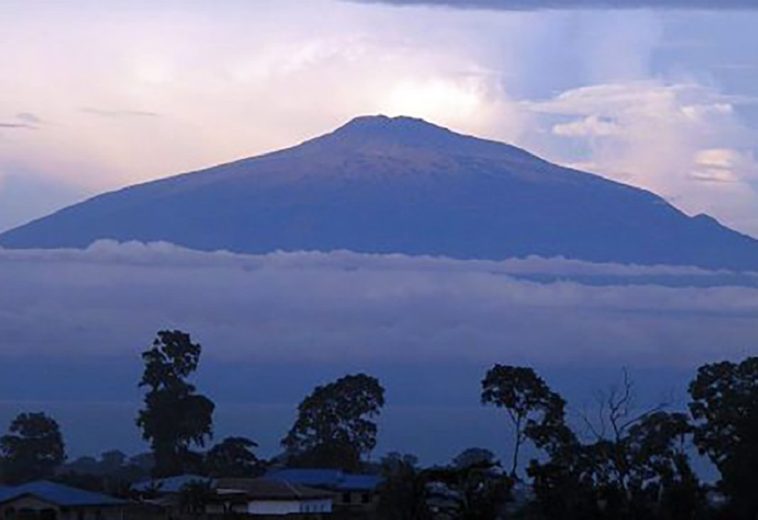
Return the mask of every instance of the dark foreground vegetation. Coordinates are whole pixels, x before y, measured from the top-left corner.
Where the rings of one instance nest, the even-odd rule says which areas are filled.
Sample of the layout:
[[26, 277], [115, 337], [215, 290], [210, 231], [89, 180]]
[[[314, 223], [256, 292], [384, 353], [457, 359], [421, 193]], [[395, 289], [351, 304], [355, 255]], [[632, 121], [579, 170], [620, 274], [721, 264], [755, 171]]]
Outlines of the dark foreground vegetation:
[[[202, 347], [181, 331], [161, 331], [143, 355], [144, 371], [139, 385], [146, 391], [136, 422], [151, 452], [129, 458], [119, 451], [106, 452], [98, 459], [86, 456], [66, 464], [64, 438], [56, 421], [43, 413], [20, 413], [0, 440], [3, 481], [7, 486], [44, 478], [125, 498], [135, 498], [133, 484], [144, 479], [190, 474], [219, 479], [256, 477], [280, 468], [337, 468], [351, 473], [381, 475], [374, 506], [361, 511], [362, 517], [400, 520], [517, 518], [524, 519], [758, 519], [758, 358], [749, 358], [739, 363], [721, 362], [700, 367], [690, 385], [688, 410], [671, 411], [664, 405], [641, 411], [635, 407], [633, 383], [625, 373], [618, 386], [598, 395], [596, 411], [567, 419], [567, 402], [530, 368], [496, 364], [483, 376], [481, 404], [499, 408], [512, 427], [512, 449], [507, 461], [499, 462], [488, 449], [468, 448], [446, 466], [421, 467], [413, 455], [390, 453], [377, 463], [366, 460], [378, 441], [376, 419], [384, 405], [384, 389], [376, 378], [363, 374], [349, 375], [317, 388], [300, 403], [295, 423], [282, 439], [282, 453], [268, 461], [256, 456], [254, 440], [233, 436], [212, 444], [214, 403], [189, 381], [199, 364]], [[212, 491], [203, 485], [189, 485], [181, 491], [183, 507], [198, 519]], [[697, 453], [710, 459], [720, 477], [714, 485], [703, 484], [690, 463]], [[523, 460], [526, 447], [531, 460]]]

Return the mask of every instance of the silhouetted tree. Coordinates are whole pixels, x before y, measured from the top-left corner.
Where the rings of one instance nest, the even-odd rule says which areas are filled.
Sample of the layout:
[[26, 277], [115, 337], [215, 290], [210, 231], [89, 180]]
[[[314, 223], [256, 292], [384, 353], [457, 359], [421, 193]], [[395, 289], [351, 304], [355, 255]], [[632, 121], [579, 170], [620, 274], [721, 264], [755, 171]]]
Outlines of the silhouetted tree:
[[544, 518], [583, 519], [588, 518], [639, 519], [655, 518], [676, 519], [693, 519], [706, 508], [703, 490], [689, 462], [687, 447], [691, 440], [692, 428], [685, 414], [664, 412], [659, 407], [640, 413], [634, 413], [632, 384], [625, 371], [623, 384], [599, 398], [598, 424], [586, 423], [594, 439], [585, 445], [562, 421], [526, 432], [537, 447], [542, 449], [550, 456], [546, 462], [532, 461], [527, 473], [533, 478], [534, 488]]
[[502, 472], [500, 465], [492, 453], [487, 450], [477, 449], [469, 449], [457, 456], [451, 466], [426, 470], [426, 478], [430, 481], [444, 484], [452, 492], [450, 496], [455, 498], [456, 505], [449, 513], [462, 520], [491, 520], [500, 517], [506, 503], [510, 496], [513, 480]]
[[0, 438], [0, 452], [2, 452], [4, 479], [9, 483], [18, 483], [48, 477], [52, 475], [55, 469], [63, 463], [66, 457], [64, 441], [58, 423], [43, 413], [22, 413], [13, 420], [9, 428], [9, 433]]
[[533, 428], [537, 428], [542, 424], [563, 418], [565, 402], [558, 394], [551, 391], [547, 384], [531, 368], [496, 365], [487, 372], [482, 382], [482, 389], [481, 400], [483, 404], [488, 404], [505, 409], [512, 423], [514, 430], [514, 440], [513, 455], [510, 470], [511, 477], [517, 478], [520, 448], [527, 439], [527, 430]]
[[731, 500], [731, 514], [736, 518], [755, 519], [758, 515], [758, 494], [755, 490], [755, 483], [758, 476], [758, 357], [750, 357], [740, 363], [724, 362], [705, 365], [699, 368], [695, 380], [690, 384], [689, 391], [691, 396], [690, 411], [696, 423], [695, 443], [702, 454], [706, 454], [721, 472], [721, 487]]
[[189, 334], [175, 330], [158, 332], [151, 348], [142, 353], [145, 368], [139, 386], [149, 388], [144, 400], [145, 407], [138, 413], [137, 424], [142, 430], [143, 439], [150, 441], [155, 460], [154, 475], [159, 476], [169, 475], [196, 468], [201, 465], [201, 457], [189, 451], [192, 445], [202, 447], [212, 435], [212, 416], [215, 406], [207, 397], [197, 394], [195, 387], [186, 380], [197, 369], [201, 352], [201, 345], [192, 342]]
[[426, 477], [419, 467], [417, 458], [412, 455], [403, 455], [393, 452], [384, 457], [381, 462], [383, 481], [379, 488], [379, 501], [377, 509], [380, 518], [388, 520], [427, 520], [432, 518], [427, 504]]
[[355, 471], [360, 465], [361, 457], [371, 451], [376, 445], [377, 426], [372, 419], [378, 416], [384, 403], [384, 389], [376, 378], [363, 374], [346, 376], [324, 386], [319, 386], [299, 404], [297, 420], [282, 442], [290, 457], [293, 465], [334, 467]]
[[243, 437], [228, 437], [211, 448], [206, 455], [205, 465], [208, 474], [215, 477], [244, 477], [251, 478], [259, 475], [262, 471], [262, 463], [251, 450], [259, 445], [253, 441]]
[[462, 469], [474, 466], [495, 466], [497, 463], [494, 453], [488, 449], [473, 447], [463, 451], [454, 458], [452, 462], [454, 467]]

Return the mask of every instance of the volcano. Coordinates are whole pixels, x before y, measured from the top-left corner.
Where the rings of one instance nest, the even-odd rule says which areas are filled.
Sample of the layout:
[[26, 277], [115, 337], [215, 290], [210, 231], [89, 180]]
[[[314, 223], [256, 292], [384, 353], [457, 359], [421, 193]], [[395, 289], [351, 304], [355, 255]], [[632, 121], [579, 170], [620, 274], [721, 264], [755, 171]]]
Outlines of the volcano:
[[533, 255], [548, 257], [560, 256], [598, 262], [689, 265], [740, 270], [758, 270], [758, 241], [725, 227], [707, 215], [689, 216], [651, 192], [557, 165], [511, 145], [460, 134], [419, 119], [406, 117], [360, 116], [332, 132], [287, 149], [105, 193], [0, 235], [0, 246], [7, 248], [83, 248], [99, 239], [164, 241], [199, 250], [225, 250], [244, 253], [264, 253], [279, 250], [349, 250], [368, 253], [396, 253], [486, 259]]

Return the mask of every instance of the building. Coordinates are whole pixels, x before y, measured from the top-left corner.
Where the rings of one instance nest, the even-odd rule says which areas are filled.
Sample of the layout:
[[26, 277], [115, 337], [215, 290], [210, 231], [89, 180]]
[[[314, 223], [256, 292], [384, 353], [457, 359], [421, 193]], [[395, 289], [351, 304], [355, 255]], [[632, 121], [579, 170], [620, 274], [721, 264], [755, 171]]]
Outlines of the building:
[[36, 481], [16, 486], [0, 488], [0, 519], [5, 520], [127, 520], [152, 517], [141, 505], [102, 494], [78, 489], [47, 481]]
[[211, 515], [221, 515], [227, 513], [250, 515], [258, 517], [272, 517], [285, 516], [299, 518], [317, 519], [326, 517], [332, 513], [333, 505], [333, 494], [327, 491], [316, 489], [271, 478], [228, 478], [215, 480], [216, 495], [213, 503], [208, 505], [206, 512]]
[[203, 476], [192, 474], [181, 475], [158, 479], [150, 479], [132, 485], [132, 490], [140, 495], [147, 496], [156, 496], [174, 494], [179, 494], [186, 485], [193, 484], [212, 484], [212, 479]]
[[335, 494], [334, 505], [334, 511], [361, 518], [372, 516], [378, 503], [378, 489], [382, 481], [381, 477], [377, 475], [354, 474], [332, 469], [281, 469], [269, 472], [266, 476], [270, 478], [282, 480], [294, 484], [330, 491]]

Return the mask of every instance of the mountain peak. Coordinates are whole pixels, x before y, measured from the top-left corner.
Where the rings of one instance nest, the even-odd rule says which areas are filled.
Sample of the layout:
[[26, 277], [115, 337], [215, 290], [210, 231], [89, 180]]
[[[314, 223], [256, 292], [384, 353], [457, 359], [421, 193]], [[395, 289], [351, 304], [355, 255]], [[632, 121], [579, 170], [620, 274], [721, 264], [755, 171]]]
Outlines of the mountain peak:
[[364, 115], [355, 117], [339, 128], [334, 132], [351, 132], [374, 131], [374, 132], [406, 130], [425, 131], [433, 130], [451, 133], [450, 131], [444, 128], [426, 121], [422, 119], [408, 116], [396, 116], [392, 117], [381, 114], [375, 115]]
[[328, 137], [353, 144], [362, 143], [372, 143], [397, 144], [411, 146], [437, 146], [454, 139], [464, 137], [445, 128], [428, 122], [422, 119], [406, 116], [366, 115], [356, 117], [334, 131]]
[[420, 118], [405, 116], [365, 115], [356, 117], [329, 134], [315, 140], [320, 143], [348, 147], [354, 150], [365, 150], [409, 148], [447, 154], [496, 155], [511, 154], [522, 155], [527, 153], [506, 144], [455, 132]]

